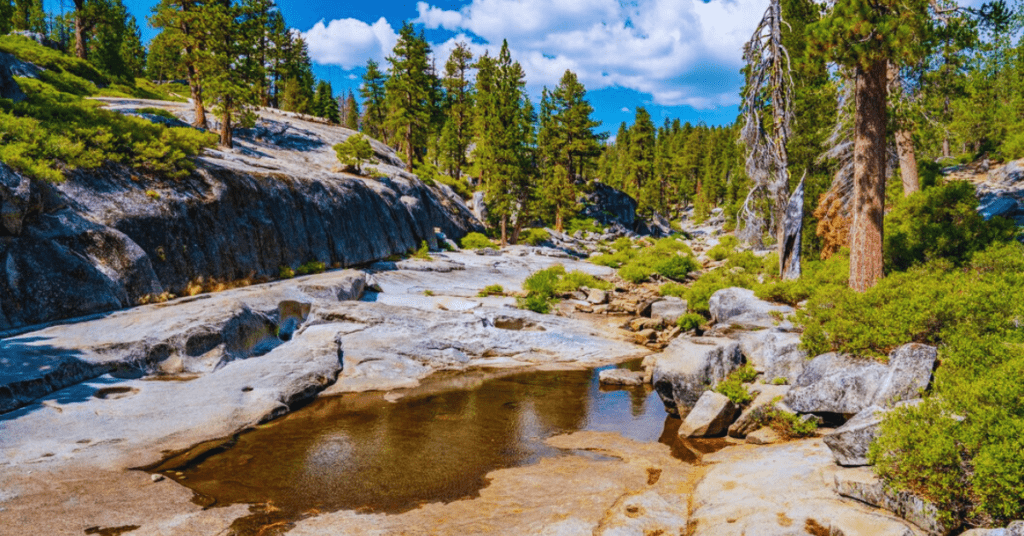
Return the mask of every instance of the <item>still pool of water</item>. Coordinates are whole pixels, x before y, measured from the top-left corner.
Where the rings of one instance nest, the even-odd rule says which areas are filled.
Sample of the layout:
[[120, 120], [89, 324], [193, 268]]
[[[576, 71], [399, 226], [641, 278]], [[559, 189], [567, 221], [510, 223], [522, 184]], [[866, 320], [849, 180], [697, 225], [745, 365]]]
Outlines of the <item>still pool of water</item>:
[[[348, 510], [395, 513], [409, 510], [424, 502], [449, 501], [475, 496], [487, 483], [486, 474], [494, 470], [534, 463], [543, 457], [571, 454], [543, 444], [549, 436], [583, 430], [612, 431], [638, 441], [669, 443], [678, 457], [693, 459], [694, 444], [680, 446], [675, 434], [679, 420], [668, 418], [661, 402], [651, 388], [604, 389], [597, 382], [599, 369], [569, 371], [439, 373], [397, 399], [380, 393], [355, 393], [319, 399], [293, 413], [238, 436], [230, 445], [178, 469], [164, 472], [195, 491], [198, 502], [208, 505], [242, 503], [270, 505], [285, 518], [294, 518], [305, 512]], [[696, 445], [697, 450], [718, 448], [722, 445]], [[637, 361], [618, 366], [636, 368]]]

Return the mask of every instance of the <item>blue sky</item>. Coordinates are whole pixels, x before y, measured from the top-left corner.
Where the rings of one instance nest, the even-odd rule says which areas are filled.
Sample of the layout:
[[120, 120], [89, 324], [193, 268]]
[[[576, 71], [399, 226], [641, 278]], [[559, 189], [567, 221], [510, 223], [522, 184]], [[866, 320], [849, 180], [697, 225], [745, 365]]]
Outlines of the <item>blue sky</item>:
[[[288, 24], [306, 36], [317, 76], [331, 82], [336, 92], [357, 91], [364, 64], [371, 57], [383, 63], [404, 20], [412, 21], [425, 30], [440, 67], [457, 41], [466, 41], [476, 53], [496, 53], [503, 39], [508, 39], [513, 58], [525, 66], [529, 92], [536, 102], [543, 86], [553, 87], [566, 69], [574, 70], [585, 85], [603, 130], [614, 133], [621, 122], [631, 123], [637, 106], [645, 106], [659, 125], [666, 117], [717, 125], [731, 123], [737, 115], [742, 46], [767, 5], [767, 0], [491, 0], [423, 0], [416, 2], [390, 0], [325, 2], [293, 0], [277, 0]], [[126, 4], [142, 25], [145, 40], [156, 34], [145, 22], [156, 0], [126, 0]], [[56, 0], [47, 0], [47, 8], [57, 9]]]

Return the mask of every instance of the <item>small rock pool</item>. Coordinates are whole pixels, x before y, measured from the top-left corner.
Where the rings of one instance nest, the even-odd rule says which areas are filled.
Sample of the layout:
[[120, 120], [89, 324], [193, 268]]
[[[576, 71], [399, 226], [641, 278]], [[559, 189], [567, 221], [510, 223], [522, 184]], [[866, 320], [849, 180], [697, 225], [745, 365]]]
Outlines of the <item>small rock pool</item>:
[[[392, 513], [403, 512], [428, 502], [449, 501], [474, 497], [488, 483], [486, 475], [493, 470], [531, 464], [543, 457], [573, 454], [601, 455], [558, 450], [543, 443], [550, 436], [584, 430], [613, 431], [638, 441], [668, 443], [677, 457], [687, 460], [725, 445], [721, 439], [682, 444], [676, 435], [679, 420], [668, 417], [659, 398], [650, 387], [608, 388], [598, 385], [598, 369], [567, 371], [481, 371], [434, 374], [415, 389], [390, 393], [354, 393], [319, 399], [292, 413], [245, 433], [181, 467], [159, 471], [196, 492], [195, 500], [206, 507], [242, 503], [253, 504], [253, 512], [274, 513], [268, 518], [251, 520], [263, 526], [273, 520], [292, 520], [319, 512], [346, 510]], [[616, 366], [639, 369], [639, 360]]]

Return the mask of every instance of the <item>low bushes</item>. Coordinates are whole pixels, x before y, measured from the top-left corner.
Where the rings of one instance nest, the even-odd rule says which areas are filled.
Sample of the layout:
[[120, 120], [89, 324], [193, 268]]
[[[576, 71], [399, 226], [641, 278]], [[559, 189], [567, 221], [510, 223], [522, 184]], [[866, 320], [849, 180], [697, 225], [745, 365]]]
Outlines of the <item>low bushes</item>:
[[541, 313], [548, 313], [551, 307], [557, 300], [558, 296], [573, 292], [583, 287], [607, 290], [611, 289], [611, 284], [580, 271], [567, 272], [562, 265], [555, 265], [547, 269], [536, 272], [527, 278], [522, 286], [528, 295], [517, 300], [519, 307]]
[[461, 239], [461, 247], [465, 249], [476, 249], [491, 248], [495, 247], [495, 244], [483, 234], [476, 232], [470, 232]]
[[700, 268], [699, 264], [692, 256], [692, 251], [681, 241], [671, 237], [659, 239], [652, 244], [641, 245], [638, 249], [628, 238], [620, 238], [611, 245], [615, 253], [601, 254], [590, 259], [592, 263], [617, 268], [620, 277], [633, 283], [641, 283], [656, 274], [669, 279], [682, 280], [686, 278], [687, 274]]
[[106, 79], [88, 63], [52, 50], [20, 36], [2, 36], [0, 40], [0, 49], [47, 68], [38, 79], [18, 77], [17, 82], [27, 97], [24, 102], [0, 104], [0, 160], [32, 178], [53, 181], [62, 180], [64, 170], [78, 168], [97, 168], [107, 162], [123, 163], [142, 171], [169, 178], [182, 177], [193, 169], [192, 157], [216, 143], [216, 135], [190, 128], [166, 127], [138, 117], [133, 117], [102, 109], [100, 103], [81, 98], [97, 92], [97, 83], [107, 83]]
[[522, 231], [518, 237], [518, 241], [523, 244], [534, 246], [538, 246], [550, 239], [550, 234], [545, 229], [533, 228], [529, 228]]
[[905, 272], [892, 272], [867, 292], [856, 293], [837, 285], [815, 293], [797, 319], [805, 325], [804, 344], [811, 356], [828, 351], [851, 352], [883, 360], [889, 351], [910, 341], [938, 345], [940, 364], [935, 373], [932, 391], [921, 405], [897, 409], [886, 416], [870, 455], [878, 473], [897, 491], [910, 491], [922, 495], [939, 508], [947, 523], [996, 524], [1024, 517], [1024, 459], [1019, 454], [1024, 448], [1024, 347], [1024, 246], [1016, 242], [997, 242], [958, 263], [959, 251], [919, 264]]

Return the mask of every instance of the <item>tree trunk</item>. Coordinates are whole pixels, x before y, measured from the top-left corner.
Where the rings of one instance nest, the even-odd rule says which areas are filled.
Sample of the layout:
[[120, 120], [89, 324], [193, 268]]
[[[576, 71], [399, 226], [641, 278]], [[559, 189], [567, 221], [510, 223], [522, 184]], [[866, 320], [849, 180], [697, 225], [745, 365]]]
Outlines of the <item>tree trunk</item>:
[[407, 162], [406, 167], [408, 172], [411, 173], [413, 172], [413, 154], [412, 131], [412, 125], [413, 124], [409, 123], [406, 129], [405, 138], [405, 142], [407, 153]]
[[887, 100], [886, 89], [886, 60], [878, 60], [868, 70], [858, 65], [856, 75], [856, 105], [855, 120], [853, 221], [851, 230], [850, 287], [860, 292], [870, 289], [883, 275], [883, 231], [885, 183]]
[[233, 147], [232, 131], [231, 124], [231, 104], [230, 99], [226, 99], [222, 116], [221, 135], [220, 134], [221, 141], [221, 145], [229, 149]]
[[920, 190], [918, 171], [914, 145], [911, 133], [907, 130], [900, 129], [895, 133], [895, 137], [900, 164], [900, 173], [902, 180], [904, 196], [908, 197], [912, 194]]
[[801, 247], [803, 224], [804, 192], [806, 173], [788, 201], [783, 218], [782, 231], [780, 235], [780, 274], [783, 280], [792, 280], [799, 279], [801, 275]]
[[83, 20], [84, 12], [84, 6], [85, 0], [74, 0], [75, 10], [74, 28], [75, 34], [75, 53], [77, 58], [86, 59], [87, 54], [86, 52], [85, 35], [85, 21]]
[[563, 231], [563, 223], [562, 210], [561, 206], [556, 206], [555, 229], [556, 231], [561, 232]]
[[502, 215], [500, 223], [501, 233], [501, 247], [508, 245], [507, 236], [507, 225], [508, 215]]

